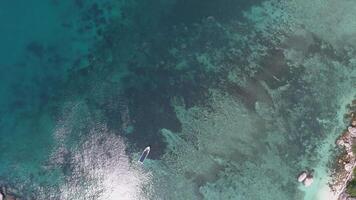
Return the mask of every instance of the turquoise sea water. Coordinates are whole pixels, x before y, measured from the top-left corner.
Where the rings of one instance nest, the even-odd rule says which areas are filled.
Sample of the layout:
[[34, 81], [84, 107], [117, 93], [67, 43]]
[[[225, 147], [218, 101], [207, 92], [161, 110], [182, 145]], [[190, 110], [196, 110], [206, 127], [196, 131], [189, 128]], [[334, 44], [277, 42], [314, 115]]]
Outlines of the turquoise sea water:
[[[334, 199], [326, 190], [337, 151], [334, 141], [347, 125], [342, 116], [346, 113], [345, 107], [356, 95], [356, 56], [355, 45], [356, 25], [355, 18], [356, 2], [325, 0], [315, 1], [299, 0], [284, 2], [273, 0], [260, 1], [164, 0], [145, 2], [133, 0], [120, 1], [106, 0], [47, 1], [35, 0], [29, 2], [4, 0], [0, 2], [0, 152], [0, 184], [17, 189], [17, 193], [25, 199], [59, 199], [63, 200], [100, 199], [210, 199], [256, 200], [265, 199], [281, 200], [290, 199], [294, 200]], [[314, 184], [308, 189], [296, 183], [296, 174], [307, 168], [315, 170]], [[136, 164], [140, 153], [149, 144], [152, 150], [144, 165]]]

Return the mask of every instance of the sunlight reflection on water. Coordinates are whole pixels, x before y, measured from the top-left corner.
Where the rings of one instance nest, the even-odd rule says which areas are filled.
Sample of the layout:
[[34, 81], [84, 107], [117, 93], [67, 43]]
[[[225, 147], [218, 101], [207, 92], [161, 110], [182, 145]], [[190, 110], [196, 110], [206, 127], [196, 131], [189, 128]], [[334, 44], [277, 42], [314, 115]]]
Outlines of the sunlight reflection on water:
[[92, 132], [90, 138], [81, 146], [79, 151], [72, 157], [72, 164], [74, 164], [74, 169], [73, 174], [68, 180], [61, 190], [62, 192], [62, 199], [70, 199], [74, 196], [78, 199], [86, 199], [92, 197], [96, 197], [96, 199], [116, 200], [119, 199], [145, 199], [141, 193], [142, 186], [149, 181], [149, 175], [144, 172], [141, 166], [131, 163], [129, 159], [125, 154], [125, 145], [122, 139], [112, 134], [108, 134], [104, 132]]
[[[96, 124], [90, 131], [81, 144], [74, 148], [68, 148], [64, 142], [68, 140], [68, 135], [72, 127], [70, 125], [76, 116], [66, 115], [66, 120], [62, 121], [55, 132], [55, 137], [58, 143], [58, 147], [53, 153], [51, 163], [55, 166], [70, 166], [70, 174], [67, 174], [65, 180], [58, 192], [53, 191], [49, 198], [65, 200], [74, 199], [80, 200], [85, 199], [112, 200], [123, 199], [123, 200], [136, 199], [146, 199], [147, 191], [142, 192], [144, 186], [150, 182], [150, 174], [144, 170], [143, 166], [135, 162], [130, 160], [125, 151], [126, 145], [123, 138], [108, 131], [105, 125]], [[73, 109], [73, 113], [77, 112], [77, 109]]]

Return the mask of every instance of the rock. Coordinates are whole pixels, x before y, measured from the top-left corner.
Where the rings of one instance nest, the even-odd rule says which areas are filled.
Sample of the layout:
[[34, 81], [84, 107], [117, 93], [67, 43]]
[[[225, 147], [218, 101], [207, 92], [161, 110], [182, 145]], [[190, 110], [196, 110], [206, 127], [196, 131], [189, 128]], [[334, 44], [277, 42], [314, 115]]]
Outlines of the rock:
[[347, 163], [344, 167], [345, 170], [349, 172], [351, 172], [353, 167], [354, 166], [350, 163]]
[[344, 140], [341, 138], [337, 140], [336, 144], [340, 146], [344, 146], [345, 144]]
[[356, 127], [356, 120], [352, 120], [351, 125], [354, 127]]
[[308, 177], [303, 181], [305, 182], [303, 182], [306, 187], [310, 186], [313, 182], [313, 177], [310, 176]]
[[338, 200], [347, 200], [349, 196], [345, 193], [344, 192], [340, 194]]
[[349, 133], [350, 131], [351, 137], [356, 137], [356, 127], [349, 126], [348, 129]]
[[307, 173], [308, 172], [304, 171], [303, 172], [302, 171], [298, 177], [298, 182], [303, 182], [307, 177]]
[[352, 151], [352, 147], [350, 143], [345, 143], [344, 146], [347, 152], [351, 152]]
[[3, 200], [4, 198], [3, 194], [2, 194], [0, 190], [0, 200]]

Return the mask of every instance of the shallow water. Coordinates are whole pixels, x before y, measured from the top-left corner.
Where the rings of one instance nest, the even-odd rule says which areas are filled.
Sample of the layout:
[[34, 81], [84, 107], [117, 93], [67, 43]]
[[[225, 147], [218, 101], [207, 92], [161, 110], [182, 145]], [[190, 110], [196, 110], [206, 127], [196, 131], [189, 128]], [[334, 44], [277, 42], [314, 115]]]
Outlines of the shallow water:
[[[275, 1], [184, 1], [176, 0], [147, 2], [129, 1], [36, 1], [29, 3], [6, 1], [0, 3], [1, 40], [0, 57], [0, 106], [0, 183], [17, 188], [21, 197], [40, 199], [235, 199], [239, 200], [280, 199], [333, 199], [327, 191], [327, 185], [337, 151], [334, 142], [347, 124], [344, 120], [345, 106], [355, 98], [356, 55], [354, 43], [356, 3], [341, 0], [336, 7], [333, 1], [290, 1], [283, 3]], [[296, 175], [306, 168], [315, 170], [314, 183], [309, 189], [297, 184]], [[149, 144], [152, 149], [144, 165], [137, 164], [141, 151]]]

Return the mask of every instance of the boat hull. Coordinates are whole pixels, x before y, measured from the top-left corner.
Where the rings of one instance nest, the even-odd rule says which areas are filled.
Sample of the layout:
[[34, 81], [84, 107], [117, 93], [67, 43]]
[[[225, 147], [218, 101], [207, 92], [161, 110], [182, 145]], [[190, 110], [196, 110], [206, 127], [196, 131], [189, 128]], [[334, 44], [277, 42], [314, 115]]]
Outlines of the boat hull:
[[150, 147], [146, 147], [142, 153], [139, 160], [138, 161], [139, 163], [143, 163], [144, 161], [147, 157], [150, 151]]

